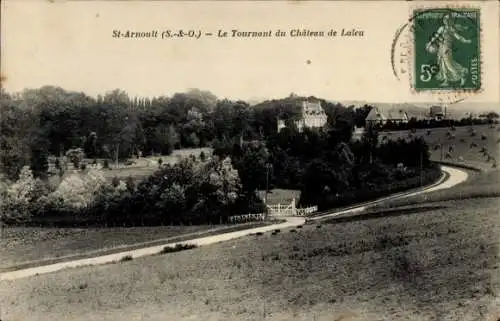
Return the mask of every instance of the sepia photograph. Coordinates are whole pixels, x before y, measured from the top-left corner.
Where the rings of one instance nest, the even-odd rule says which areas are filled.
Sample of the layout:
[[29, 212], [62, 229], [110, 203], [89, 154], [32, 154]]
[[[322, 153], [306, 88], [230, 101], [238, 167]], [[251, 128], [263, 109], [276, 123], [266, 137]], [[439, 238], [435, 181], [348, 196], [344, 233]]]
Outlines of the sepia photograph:
[[500, 1], [137, 1], [1, 0], [0, 157], [0, 321], [90, 320], [101, 321], [262, 321], [390, 321], [394, 320], [451, 321], [500, 321], [500, 176], [496, 158], [500, 158]]

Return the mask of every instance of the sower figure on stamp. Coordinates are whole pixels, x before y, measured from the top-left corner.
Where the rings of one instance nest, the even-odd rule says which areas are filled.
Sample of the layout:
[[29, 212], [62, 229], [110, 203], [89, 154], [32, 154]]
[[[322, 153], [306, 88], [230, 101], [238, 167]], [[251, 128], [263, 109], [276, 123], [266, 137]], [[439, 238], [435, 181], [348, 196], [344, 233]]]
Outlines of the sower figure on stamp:
[[442, 81], [441, 86], [448, 86], [449, 82], [460, 82], [462, 86], [465, 84], [468, 72], [468, 68], [462, 66], [453, 58], [452, 51], [452, 46], [455, 39], [463, 43], [470, 44], [472, 41], [461, 36], [457, 31], [459, 31], [463, 28], [462, 26], [453, 24], [450, 14], [446, 14], [443, 18], [443, 25], [439, 27], [437, 31], [426, 46], [426, 50], [431, 53], [436, 53], [437, 57], [437, 63], [439, 70], [436, 76], [437, 80]]

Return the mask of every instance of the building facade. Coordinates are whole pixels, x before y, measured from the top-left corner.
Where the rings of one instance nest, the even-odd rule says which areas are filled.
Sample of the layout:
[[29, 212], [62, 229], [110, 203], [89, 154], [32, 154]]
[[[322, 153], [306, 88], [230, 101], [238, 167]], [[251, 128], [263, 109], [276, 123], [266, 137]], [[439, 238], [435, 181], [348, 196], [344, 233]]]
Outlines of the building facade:
[[365, 119], [366, 126], [380, 125], [384, 125], [389, 122], [397, 124], [408, 123], [409, 118], [406, 112], [402, 110], [391, 111], [384, 113], [376, 107], [373, 107], [370, 111]]
[[[301, 117], [294, 122], [299, 131], [301, 131], [305, 128], [319, 128], [324, 127], [327, 123], [327, 116], [324, 110], [319, 101], [313, 102], [305, 100], [301, 102]], [[285, 121], [281, 119], [278, 119], [278, 132], [282, 129], [286, 127]]]
[[434, 120], [438, 120], [438, 121], [446, 118], [446, 109], [441, 106], [431, 106], [429, 112], [429, 118]]

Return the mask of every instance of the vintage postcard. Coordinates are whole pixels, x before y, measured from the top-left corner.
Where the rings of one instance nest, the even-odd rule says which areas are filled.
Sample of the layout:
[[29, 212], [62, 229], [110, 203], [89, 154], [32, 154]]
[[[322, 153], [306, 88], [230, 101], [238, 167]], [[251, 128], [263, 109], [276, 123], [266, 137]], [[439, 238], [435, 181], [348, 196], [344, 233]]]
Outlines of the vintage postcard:
[[500, 148], [500, 2], [493, 1], [123, 1], [5, 0], [1, 2], [0, 164], [0, 320], [170, 320], [316, 320], [500, 320], [500, 173], [497, 167]]

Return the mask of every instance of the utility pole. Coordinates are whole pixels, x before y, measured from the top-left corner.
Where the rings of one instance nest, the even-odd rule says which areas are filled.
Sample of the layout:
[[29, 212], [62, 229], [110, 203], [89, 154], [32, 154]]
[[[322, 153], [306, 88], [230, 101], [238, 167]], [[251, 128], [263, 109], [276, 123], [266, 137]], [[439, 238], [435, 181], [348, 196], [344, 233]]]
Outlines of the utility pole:
[[268, 215], [268, 209], [267, 204], [269, 188], [269, 171], [272, 166], [270, 163], [266, 163], [266, 186], [265, 197], [264, 201], [266, 208], [266, 219]]
[[441, 140], [439, 140], [440, 148], [441, 152], [440, 156], [440, 160], [443, 161], [443, 145]]
[[423, 153], [421, 147], [420, 150], [420, 186], [423, 186]]

